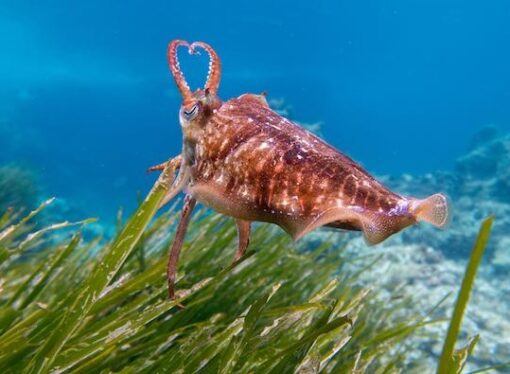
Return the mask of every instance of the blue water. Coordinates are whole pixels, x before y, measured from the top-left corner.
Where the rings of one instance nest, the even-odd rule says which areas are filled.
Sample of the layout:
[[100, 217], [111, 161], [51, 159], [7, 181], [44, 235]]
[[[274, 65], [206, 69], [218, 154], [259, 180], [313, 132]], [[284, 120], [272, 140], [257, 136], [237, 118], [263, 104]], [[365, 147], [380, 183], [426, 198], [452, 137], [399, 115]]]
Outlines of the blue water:
[[[463, 153], [471, 136], [485, 124], [494, 123], [504, 130], [510, 130], [510, 2], [505, 0], [483, 1], [278, 1], [174, 2], [105, 1], [92, 0], [80, 2], [1, 0], [0, 12], [0, 164], [15, 162], [36, 169], [43, 190], [48, 194], [62, 197], [81, 207], [86, 214], [99, 216], [108, 223], [118, 206], [134, 207], [137, 191], [146, 192], [154, 180], [144, 169], [179, 153], [182, 139], [177, 117], [180, 99], [167, 68], [166, 45], [174, 38], [205, 41], [216, 49], [224, 64], [220, 96], [225, 99], [245, 93], [267, 91], [270, 98], [284, 98], [292, 108], [292, 119], [307, 122], [323, 121], [322, 132], [326, 140], [378, 174], [423, 173], [440, 169], [451, 169], [456, 158]], [[206, 74], [207, 58], [186, 59], [183, 55], [183, 68], [194, 88], [202, 84]]]

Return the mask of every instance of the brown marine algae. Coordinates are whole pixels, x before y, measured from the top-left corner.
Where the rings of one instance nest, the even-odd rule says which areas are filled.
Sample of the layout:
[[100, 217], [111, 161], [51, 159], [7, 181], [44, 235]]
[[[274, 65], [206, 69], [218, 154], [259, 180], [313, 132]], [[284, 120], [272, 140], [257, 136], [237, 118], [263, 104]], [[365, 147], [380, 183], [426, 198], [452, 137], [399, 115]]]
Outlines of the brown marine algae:
[[[177, 260], [191, 212], [197, 201], [236, 219], [240, 242], [234, 259], [239, 259], [244, 253], [249, 241], [251, 221], [275, 222], [296, 239], [321, 226], [363, 231], [367, 243], [376, 244], [402, 229], [419, 221], [426, 221], [438, 227], [444, 227], [448, 219], [447, 199], [439, 193], [422, 200], [399, 195], [388, 190], [352, 160], [319, 138], [270, 109], [263, 95], [245, 94], [223, 103], [217, 95], [221, 71], [219, 57], [209, 45], [201, 42], [189, 43], [177, 39], [169, 45], [168, 56], [171, 71], [184, 100], [179, 115], [184, 137], [182, 154], [169, 161], [169, 167], [180, 171], [164, 201], [167, 202], [183, 189], [187, 192], [182, 216], [171, 251], [168, 269], [169, 295], [174, 296], [174, 283]], [[197, 48], [204, 49], [210, 56], [209, 74], [204, 88], [192, 93], [178, 64], [177, 51], [178, 46], [186, 46], [191, 54], [197, 53]], [[150, 169], [161, 170], [165, 164]]]

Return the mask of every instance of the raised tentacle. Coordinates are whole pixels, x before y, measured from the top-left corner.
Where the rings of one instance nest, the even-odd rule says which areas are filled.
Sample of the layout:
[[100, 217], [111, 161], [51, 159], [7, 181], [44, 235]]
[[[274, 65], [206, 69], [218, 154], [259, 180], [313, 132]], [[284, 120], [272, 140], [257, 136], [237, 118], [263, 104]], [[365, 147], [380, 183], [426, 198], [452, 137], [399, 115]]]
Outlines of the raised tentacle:
[[192, 53], [195, 53], [195, 47], [199, 47], [203, 49], [208, 53], [209, 57], [209, 67], [207, 79], [204, 88], [208, 90], [212, 94], [216, 94], [219, 86], [221, 75], [221, 65], [219, 57], [212, 47], [206, 43], [202, 42], [193, 42], [190, 47]]
[[175, 296], [175, 280], [178, 260], [183, 243], [185, 234], [191, 217], [191, 214], [196, 204], [196, 200], [189, 195], [186, 195], [182, 209], [180, 221], [176, 231], [175, 237], [172, 245], [170, 251], [167, 267], [168, 296], [168, 297], [173, 300]]
[[191, 54], [192, 48], [188, 42], [181, 40], [173, 40], [169, 45], [167, 54], [169, 66], [177, 86], [183, 97], [185, 103], [192, 101], [192, 93], [190, 88], [185, 79], [183, 72], [181, 71], [179, 61], [177, 55], [177, 50], [179, 46], [183, 46], [187, 47]]

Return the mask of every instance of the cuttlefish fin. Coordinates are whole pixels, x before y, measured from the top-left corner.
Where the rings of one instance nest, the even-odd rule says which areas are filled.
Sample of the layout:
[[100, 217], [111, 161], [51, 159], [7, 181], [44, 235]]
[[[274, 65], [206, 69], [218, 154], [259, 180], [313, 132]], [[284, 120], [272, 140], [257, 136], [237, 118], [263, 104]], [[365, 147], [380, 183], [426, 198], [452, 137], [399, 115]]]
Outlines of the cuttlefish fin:
[[372, 214], [364, 217], [360, 220], [363, 234], [366, 242], [370, 245], [374, 245], [380, 243], [393, 234], [399, 231], [408, 224], [404, 226], [396, 226], [394, 221], [393, 224], [388, 217]]
[[409, 198], [409, 207], [406, 213], [398, 215], [391, 215], [382, 213], [370, 212], [358, 212], [351, 209], [340, 207], [331, 208], [318, 215], [312, 217], [300, 218], [294, 217], [278, 224], [291, 235], [295, 241], [317, 228], [326, 225], [341, 227], [338, 223], [342, 224], [346, 224], [353, 229], [358, 229], [363, 232], [366, 242], [371, 245], [380, 243], [393, 234], [414, 223], [422, 221], [429, 223], [439, 228], [443, 228], [447, 225], [449, 218], [449, 206], [447, 198], [442, 194], [435, 194], [423, 199], [419, 199]]
[[363, 234], [366, 241], [369, 245], [377, 244], [404, 227], [412, 223], [412, 220], [401, 225], [397, 222], [386, 216], [377, 214], [361, 213], [345, 208], [336, 207], [327, 210], [321, 214], [310, 219], [304, 220], [294, 220], [287, 222], [279, 223], [292, 237], [295, 241], [319, 227], [339, 222], [348, 223], [350, 227], [359, 229]]
[[449, 223], [449, 205], [447, 197], [439, 193], [430, 196], [424, 199], [416, 199], [412, 200], [410, 209], [418, 221], [425, 221], [439, 228], [443, 228]]
[[416, 222], [427, 222], [439, 228], [444, 228], [447, 224], [449, 220], [449, 208], [448, 199], [442, 194], [438, 193], [423, 199], [419, 199], [409, 198], [409, 210], [407, 215], [397, 216], [390, 216], [383, 214], [365, 214], [360, 217], [361, 228], [368, 244], [377, 244], [381, 242], [391, 235]]
[[282, 228], [292, 236], [293, 240], [297, 241], [304, 236], [317, 228], [336, 221], [355, 222], [359, 222], [359, 214], [348, 209], [335, 207], [328, 209], [320, 214], [312, 217], [302, 218], [296, 218], [294, 217], [278, 223]]

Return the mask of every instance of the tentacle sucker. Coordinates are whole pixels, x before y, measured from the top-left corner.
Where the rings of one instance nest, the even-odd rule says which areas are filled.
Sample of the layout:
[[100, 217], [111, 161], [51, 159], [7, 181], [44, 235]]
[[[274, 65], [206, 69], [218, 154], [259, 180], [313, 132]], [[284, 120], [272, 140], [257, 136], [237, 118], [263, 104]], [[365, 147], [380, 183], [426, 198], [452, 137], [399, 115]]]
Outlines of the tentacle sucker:
[[181, 40], [173, 40], [169, 45], [167, 54], [169, 66], [177, 86], [181, 94], [182, 94], [184, 103], [188, 103], [193, 100], [192, 93], [187, 83], [183, 73], [180, 68], [179, 61], [177, 55], [177, 50], [179, 46], [186, 46], [191, 52], [191, 47], [189, 43], [185, 41]]
[[208, 54], [210, 59], [209, 62], [209, 67], [208, 74], [204, 88], [210, 92], [211, 94], [216, 95], [219, 85], [221, 77], [221, 65], [219, 57], [212, 47], [206, 43], [202, 42], [193, 42], [190, 47], [192, 53], [195, 53], [195, 47], [199, 47], [205, 50]]

